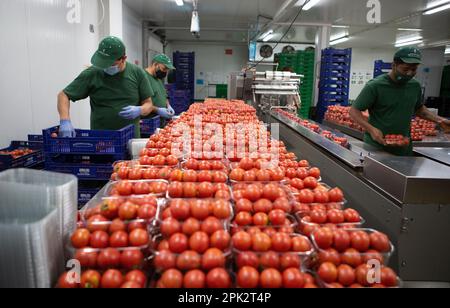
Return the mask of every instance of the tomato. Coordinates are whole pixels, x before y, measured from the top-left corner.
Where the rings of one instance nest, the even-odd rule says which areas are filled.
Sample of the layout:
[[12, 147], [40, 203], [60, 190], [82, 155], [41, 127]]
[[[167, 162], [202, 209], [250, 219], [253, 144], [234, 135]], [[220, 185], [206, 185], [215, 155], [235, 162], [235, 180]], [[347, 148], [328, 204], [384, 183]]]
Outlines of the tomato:
[[207, 171], [212, 169], [211, 166], [210, 162], [206, 161], [201, 161], [198, 166], [198, 169], [201, 170]]
[[143, 229], [136, 229], [132, 231], [129, 236], [129, 242], [131, 246], [137, 247], [144, 246], [148, 244], [150, 239], [149, 240], [149, 235], [147, 231]]
[[176, 256], [168, 250], [162, 250], [155, 254], [154, 263], [155, 268], [162, 271], [167, 270], [176, 266]]
[[103, 231], [96, 231], [90, 235], [90, 246], [93, 248], [97, 248], [101, 249], [103, 248], [107, 248], [109, 243], [109, 237], [107, 233]]
[[233, 169], [230, 174], [230, 179], [233, 181], [239, 182], [243, 181], [245, 170], [238, 168], [237, 169]]
[[289, 200], [285, 197], [283, 197], [276, 199], [276, 200], [273, 204], [273, 209], [276, 210], [280, 210], [286, 213], [291, 213], [292, 211], [292, 207]]
[[201, 257], [197, 252], [193, 251], [186, 251], [184, 252], [178, 256], [177, 260], [176, 265], [179, 270], [185, 271], [190, 270], [199, 269], [201, 265]]
[[307, 252], [311, 251], [312, 247], [310, 242], [307, 237], [301, 236], [296, 236], [292, 237], [292, 251], [297, 252]]
[[330, 284], [336, 282], [338, 278], [338, 271], [336, 267], [333, 263], [328, 262], [324, 262], [326, 263], [321, 264], [317, 272], [320, 278], [325, 282]]
[[133, 169], [129, 170], [128, 177], [129, 180], [141, 180], [142, 176], [142, 170], [138, 168]]
[[256, 181], [256, 176], [257, 176], [255, 171], [251, 170], [244, 172], [243, 181], [248, 182], [252, 182]]
[[284, 233], [277, 233], [272, 236], [271, 241], [272, 239], [272, 248], [274, 251], [281, 252], [286, 252], [291, 250], [292, 246], [292, 240], [290, 236], [288, 234]]
[[80, 282], [81, 282], [80, 287], [83, 288], [91, 289], [95, 289], [99, 288], [101, 279], [101, 274], [96, 271], [92, 270], [88, 270], [82, 274]]
[[308, 173], [309, 176], [314, 178], [319, 179], [321, 175], [321, 172], [319, 168], [311, 168]]
[[146, 180], [156, 179], [157, 178], [156, 174], [156, 170], [151, 168], [145, 168], [142, 172], [142, 178]]
[[370, 238], [368, 234], [366, 232], [362, 231], [355, 231], [357, 232], [352, 232], [350, 236], [351, 238], [351, 243], [352, 247], [360, 252], [366, 252], [370, 247]]
[[197, 176], [198, 183], [199, 182], [212, 182], [213, 178], [212, 173], [210, 171], [206, 171], [200, 171]]
[[298, 201], [301, 203], [306, 204], [310, 204], [314, 202], [315, 195], [313, 194], [315, 193], [308, 189], [304, 189], [300, 191], [300, 193], [298, 197]]
[[315, 242], [320, 249], [327, 249], [331, 247], [333, 243], [333, 233], [331, 229], [327, 228], [320, 228], [313, 232]]
[[154, 158], [153, 163], [153, 165], [158, 166], [164, 166], [166, 162], [166, 158], [164, 156], [160, 155], [156, 155]]
[[253, 202], [254, 202], [260, 199], [262, 195], [262, 192], [259, 186], [255, 185], [248, 185], [244, 192], [244, 198], [245, 198]]
[[302, 180], [306, 179], [309, 175], [309, 173], [307, 169], [305, 168], [301, 168], [297, 170], [297, 178], [298, 178]]
[[241, 199], [237, 201], [235, 205], [235, 209], [236, 213], [243, 212], [253, 212], [253, 206], [252, 202], [246, 199]]
[[129, 168], [125, 167], [123, 167], [118, 170], [117, 174], [120, 179], [124, 180], [128, 179]]
[[210, 240], [210, 239], [207, 233], [199, 231], [200, 232], [196, 232], [190, 237], [189, 241], [189, 245], [190, 249], [191, 249], [201, 254], [202, 254], [209, 248]]
[[78, 277], [80, 276], [74, 272], [66, 272], [62, 274], [58, 280], [58, 288], [65, 289], [74, 289], [79, 288], [79, 284], [76, 282]]
[[243, 266], [239, 271], [237, 277], [237, 281], [238, 287], [246, 289], [257, 288], [259, 284], [259, 273], [255, 268], [248, 266]]
[[330, 202], [343, 202], [344, 200], [344, 195], [342, 191], [338, 188], [334, 188], [328, 192]]
[[267, 214], [263, 213], [258, 213], [253, 216], [253, 225], [258, 226], [267, 226], [269, 223], [269, 218]]
[[180, 174], [177, 173], [176, 176], [178, 179], [178, 181], [189, 182], [197, 182], [197, 175], [196, 171], [190, 170], [183, 171], [185, 172], [179, 171], [182, 173]]
[[340, 229], [334, 231], [334, 235], [333, 244], [334, 247], [337, 251], [342, 252], [346, 250], [350, 247], [351, 241], [350, 235], [349, 235], [347, 231]]
[[282, 181], [285, 177], [285, 172], [279, 168], [275, 168], [274, 170], [271, 170], [271, 180], [277, 182], [278, 182]]
[[324, 211], [317, 210], [313, 210], [310, 214], [311, 221], [312, 223], [321, 224], [325, 224], [327, 221], [327, 213]]
[[78, 260], [79, 261], [81, 266], [87, 268], [95, 268], [97, 265], [97, 256], [98, 256], [97, 252], [82, 249], [76, 251], [74, 259]]
[[252, 224], [253, 222], [253, 218], [251, 214], [247, 212], [239, 212], [236, 216], [234, 222], [239, 226], [247, 226]]
[[217, 248], [223, 251], [230, 249], [231, 237], [228, 231], [223, 230], [219, 230], [215, 232], [214, 232], [210, 239], [210, 244], [212, 248]]
[[286, 213], [283, 211], [278, 209], [276, 210], [272, 210], [269, 214], [269, 220], [271, 224], [275, 226], [279, 226], [283, 224], [285, 220], [286, 216]]
[[278, 269], [280, 266], [280, 259], [279, 254], [273, 251], [271, 251], [264, 253], [260, 258], [260, 266], [264, 269], [270, 268], [274, 268]]
[[177, 234], [172, 235], [169, 240], [169, 246], [170, 250], [174, 253], [178, 253], [179, 254], [187, 250], [188, 248], [189, 241], [186, 235], [179, 233], [175, 233]]
[[120, 288], [124, 281], [124, 278], [121, 272], [117, 270], [113, 269], [108, 269], [103, 275], [101, 281], [101, 288], [106, 289], [115, 289]]
[[119, 207], [119, 218], [125, 221], [133, 220], [137, 217], [137, 213], [138, 207], [134, 204], [130, 202], [126, 202]]
[[127, 247], [128, 245], [128, 233], [127, 233], [123, 231], [117, 231], [112, 234], [109, 239], [110, 247], [116, 248]]
[[384, 286], [389, 287], [397, 287], [398, 285], [398, 281], [396, 273], [391, 269], [386, 267], [383, 267], [381, 270], [381, 282]]
[[389, 239], [386, 235], [380, 232], [375, 232], [371, 234], [370, 235], [370, 243], [371, 247], [377, 251], [384, 253], [391, 251], [391, 247]]
[[366, 264], [362, 264], [356, 268], [355, 274], [356, 274], [356, 282], [364, 287], [367, 287], [371, 284], [368, 282], [369, 272], [371, 269], [371, 267], [370, 266]]
[[171, 213], [173, 218], [178, 220], [183, 221], [190, 217], [190, 207], [189, 203], [183, 200], [177, 199], [178, 200], [173, 200], [170, 205]]
[[278, 270], [274, 269], [266, 269], [261, 273], [260, 280], [260, 284], [262, 288], [270, 289], [281, 288], [283, 283], [282, 276]]
[[87, 228], [91, 233], [97, 231], [108, 231], [109, 226], [108, 225], [108, 220], [104, 217], [101, 215], [97, 214], [90, 217], [87, 222]]
[[298, 167], [301, 168], [308, 168], [310, 165], [308, 161], [306, 160], [302, 160], [298, 162]]
[[76, 248], [83, 248], [88, 246], [89, 245], [90, 237], [91, 234], [90, 234], [89, 230], [85, 229], [79, 229], [75, 231], [71, 238], [71, 242], [73, 247]]
[[278, 186], [275, 184], [268, 184], [264, 186], [262, 194], [262, 197], [269, 200], [273, 202], [274, 201], [279, 197], [278, 190]]
[[128, 269], [135, 269], [141, 267], [144, 262], [144, 256], [142, 252], [138, 249], [127, 249], [122, 252], [120, 259], [120, 263], [123, 268]]
[[252, 237], [252, 247], [254, 251], [259, 252], [263, 252], [268, 251], [271, 247], [272, 243], [271, 239], [267, 234], [263, 233], [257, 233], [259, 234], [254, 234]]
[[266, 170], [258, 170], [256, 173], [256, 180], [258, 181], [265, 182], [269, 182], [271, 179], [271, 175], [270, 171]]
[[192, 270], [190, 271], [185, 274], [183, 282], [183, 287], [187, 289], [202, 289], [206, 287], [206, 276], [202, 271], [198, 270]]
[[[197, 188], [195, 184], [193, 183], [184, 183], [182, 184], [183, 188], [183, 197], [186, 198], [195, 198], [197, 195]], [[207, 183], [211, 185], [213, 184]]]
[[259, 259], [255, 252], [241, 252], [237, 254], [236, 259], [236, 265], [239, 269], [245, 266], [249, 266], [251, 267], [258, 268], [259, 266]]
[[175, 269], [169, 269], [163, 273], [160, 280], [161, 284], [162, 287], [172, 289], [181, 289], [183, 285], [183, 276], [181, 272]]
[[201, 228], [201, 230], [209, 235], [211, 235], [217, 231], [224, 229], [224, 226], [222, 222], [215, 217], [208, 217], [207, 219], [203, 221]]
[[141, 219], [148, 220], [153, 219], [156, 215], [157, 210], [155, 206], [151, 204], [144, 204], [138, 208], [137, 215], [138, 218]]
[[273, 208], [273, 206], [271, 201], [267, 199], [260, 199], [253, 204], [253, 210], [258, 213], [259, 212], [268, 214]]
[[289, 252], [281, 255], [280, 260], [280, 268], [283, 270], [290, 268], [300, 268], [301, 266], [301, 261], [300, 256], [296, 253], [289, 253]]
[[250, 170], [254, 168], [254, 163], [252, 159], [250, 158], [244, 158], [240, 161], [239, 165], [239, 169], [240, 168], [244, 170]]
[[218, 200], [214, 202], [213, 207], [213, 213], [216, 218], [221, 219], [229, 219], [231, 216], [231, 210], [230, 205], [227, 201], [223, 200]]
[[337, 281], [344, 286], [348, 287], [354, 283], [356, 279], [356, 277], [354, 269], [348, 265], [345, 264], [341, 265], [337, 268], [338, 274], [338, 276]]
[[198, 170], [199, 166], [198, 168], [198, 161], [195, 159], [189, 159], [185, 164], [186, 169], [193, 170]]
[[169, 185], [168, 190], [169, 196], [172, 198], [182, 198], [183, 196], [183, 184], [179, 182], [174, 182]]
[[299, 190], [305, 189], [304, 188], [304, 184], [303, 180], [302, 180], [298, 178], [294, 178], [290, 181], [290, 185], [295, 188]]
[[318, 256], [319, 260], [320, 263], [324, 263], [328, 262], [332, 263], [336, 266], [339, 266], [341, 263], [341, 257], [337, 250], [336, 250], [332, 248], [328, 248], [330, 249], [320, 251]]
[[245, 251], [249, 250], [252, 246], [252, 236], [246, 232], [240, 231], [233, 235], [232, 240], [232, 241], [234, 248], [240, 251]]
[[213, 289], [221, 289], [230, 288], [231, 286], [231, 278], [225, 269], [220, 268], [216, 268], [212, 270], [207, 274], [206, 281], [207, 287]]
[[222, 251], [216, 248], [209, 248], [205, 253], [202, 258], [202, 269], [208, 271], [215, 268], [221, 268], [225, 266], [225, 261], [226, 263], [225, 257]]
[[160, 229], [163, 236], [168, 238], [169, 237], [176, 233], [179, 233], [181, 230], [181, 226], [179, 222], [175, 219], [170, 217], [162, 221]]
[[317, 179], [313, 177], [308, 177], [304, 179], [304, 184], [305, 188], [314, 189], [316, 189], [318, 185]]
[[328, 222], [332, 224], [341, 224], [345, 222], [345, 218], [344, 214], [342, 210], [333, 209], [327, 212], [328, 219]]
[[344, 209], [344, 214], [346, 222], [353, 223], [359, 223], [361, 220], [360, 214], [355, 210], [353, 209], [346, 209], [345, 211]]
[[186, 234], [186, 235], [190, 236], [201, 229], [201, 225], [199, 221], [197, 219], [193, 218], [189, 218], [183, 223], [182, 228], [182, 233]]
[[133, 190], [133, 185], [131, 182], [125, 181], [120, 181], [115, 187], [120, 196], [128, 196], [132, 194]]
[[228, 177], [226, 173], [218, 171], [216, 171], [212, 173], [213, 179], [211, 180], [215, 183], [226, 183], [228, 179]]
[[341, 258], [342, 263], [345, 264], [346, 264], [354, 268], [355, 268], [361, 265], [363, 262], [361, 255], [356, 249], [350, 248], [349, 248], [342, 253]]
[[166, 164], [169, 166], [176, 166], [178, 163], [178, 159], [174, 156], [170, 155], [166, 157]]
[[285, 174], [287, 178], [292, 179], [296, 177], [297, 175], [297, 170], [293, 168], [289, 168], [287, 169]]
[[303, 288], [305, 284], [304, 277], [303, 279], [303, 275], [301, 272], [298, 268], [289, 268], [284, 271], [282, 275], [283, 279], [283, 287], [286, 288], [296, 289]]
[[110, 234], [111, 234], [118, 231], [125, 231], [127, 230], [127, 226], [126, 225], [121, 219], [117, 218], [118, 219], [113, 220], [110, 225], [108, 230]]
[[324, 191], [316, 191], [314, 194], [314, 202], [319, 203], [320, 203], [324, 204], [329, 202], [328, 192]]

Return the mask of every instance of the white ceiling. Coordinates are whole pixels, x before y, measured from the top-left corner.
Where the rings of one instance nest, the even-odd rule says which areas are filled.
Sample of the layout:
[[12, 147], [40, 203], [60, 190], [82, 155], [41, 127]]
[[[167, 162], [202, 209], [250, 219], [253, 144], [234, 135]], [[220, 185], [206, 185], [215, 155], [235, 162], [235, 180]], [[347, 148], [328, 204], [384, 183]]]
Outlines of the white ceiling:
[[[318, 5], [301, 15], [297, 22], [308, 23], [322, 23], [351, 26], [348, 30], [352, 39], [338, 47], [392, 47], [398, 36], [402, 36], [411, 32], [398, 31], [398, 28], [419, 28], [423, 29], [422, 35], [427, 43], [450, 40], [450, 10], [428, 16], [424, 16], [419, 12], [426, 8], [428, 2], [437, 0], [381, 0], [381, 25], [371, 25], [367, 23], [366, 17], [368, 10], [366, 6], [368, 0], [322, 0]], [[228, 31], [215, 32], [203, 31], [201, 40], [226, 40], [236, 42], [245, 42], [249, 31], [243, 31], [256, 25], [257, 16], [261, 15], [273, 18], [285, 0], [198, 0], [202, 29], [221, 28], [227, 28]], [[184, 7], [178, 7], [173, 0], [123, 0], [127, 5], [137, 12], [141, 14], [143, 18], [161, 26], [170, 27], [183, 27], [184, 29], [166, 31], [167, 40], [183, 40], [192, 39], [188, 30], [190, 23], [192, 9], [191, 0], [185, 0]], [[315, 27], [295, 27], [295, 35], [290, 36], [293, 42], [310, 41], [315, 31]], [[283, 18], [282, 22], [291, 22], [299, 7], [292, 7]], [[333, 35], [343, 33], [344, 29], [333, 29]], [[281, 27], [276, 30], [280, 34], [285, 31], [286, 27]], [[268, 19], [261, 18], [261, 22], [268, 22]]]

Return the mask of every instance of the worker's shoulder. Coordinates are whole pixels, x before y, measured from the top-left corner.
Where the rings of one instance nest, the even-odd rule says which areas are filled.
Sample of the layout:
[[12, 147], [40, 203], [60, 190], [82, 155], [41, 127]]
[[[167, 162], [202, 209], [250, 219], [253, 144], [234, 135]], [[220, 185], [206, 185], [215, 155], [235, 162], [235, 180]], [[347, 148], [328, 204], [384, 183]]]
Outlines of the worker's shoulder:
[[408, 84], [409, 87], [421, 89], [421, 85], [419, 81], [415, 79], [413, 79], [409, 81]]
[[145, 72], [144, 69], [135, 64], [128, 62], [127, 63], [127, 70], [132, 73], [135, 74], [142, 76], [145, 76]]
[[390, 84], [389, 76], [388, 74], [384, 74], [382, 75], [377, 77], [371, 80], [367, 83], [368, 86], [373, 87], [388, 85]]

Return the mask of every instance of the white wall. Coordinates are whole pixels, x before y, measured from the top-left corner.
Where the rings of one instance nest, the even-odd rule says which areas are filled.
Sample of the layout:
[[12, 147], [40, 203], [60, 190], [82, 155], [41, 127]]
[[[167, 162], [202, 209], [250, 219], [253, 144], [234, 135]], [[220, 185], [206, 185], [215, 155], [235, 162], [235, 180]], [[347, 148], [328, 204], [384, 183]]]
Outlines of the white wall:
[[[153, 34], [149, 33], [148, 42], [148, 49], [147, 51], [148, 63], [150, 66], [155, 55], [160, 54], [164, 52], [164, 48], [160, 38], [157, 36]], [[167, 55], [171, 56], [170, 54]]]
[[142, 66], [143, 57], [142, 50], [142, 20], [141, 16], [130, 8], [123, 2], [123, 39], [126, 46], [127, 50], [128, 61], [137, 65]]
[[[69, 24], [65, 18], [68, 12], [67, 1], [61, 0], [48, 1], [28, 0], [1, 0], [0, 5], [0, 41], [2, 46], [0, 50], [0, 58], [2, 62], [0, 69], [1, 80], [0, 89], [0, 147], [8, 146], [11, 140], [24, 140], [29, 133], [41, 133], [42, 129], [59, 124], [59, 119], [56, 107], [56, 95], [84, 69], [90, 64], [90, 59], [97, 47], [99, 39], [98, 30], [99, 14], [97, 1], [87, 0], [81, 0], [81, 24]], [[76, 127], [89, 128], [90, 118], [90, 107], [88, 101], [72, 104], [72, 119]], [[95, 34], [89, 31], [89, 24], [95, 25]]]
[[425, 89], [425, 98], [430, 97], [439, 97], [440, 95], [441, 86], [443, 70], [445, 63], [446, 63], [444, 53], [445, 49], [444, 47], [440, 50], [422, 50], [423, 63], [420, 67], [416, 78], [422, 85]]
[[[196, 56], [195, 77], [196, 81], [200, 79], [205, 80], [205, 85], [201, 86], [196, 84], [196, 99], [203, 99], [208, 96], [215, 96], [215, 86], [207, 87], [208, 83], [221, 84], [228, 84], [227, 78], [231, 72], [241, 71], [248, 61], [248, 47], [244, 45], [232, 45], [210, 44], [197, 44], [177, 42], [173, 42], [167, 47], [166, 54], [172, 57], [174, 51], [187, 52], [195, 52]], [[233, 49], [233, 55], [225, 55], [225, 49]]]

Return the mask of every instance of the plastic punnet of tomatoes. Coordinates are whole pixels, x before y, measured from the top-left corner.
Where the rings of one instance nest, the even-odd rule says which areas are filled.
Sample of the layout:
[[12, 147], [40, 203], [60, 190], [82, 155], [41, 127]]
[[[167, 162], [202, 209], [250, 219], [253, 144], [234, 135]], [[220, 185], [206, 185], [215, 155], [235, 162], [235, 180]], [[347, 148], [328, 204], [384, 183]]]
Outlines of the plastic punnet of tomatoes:
[[145, 288], [148, 286], [148, 278], [146, 272], [139, 270], [134, 270], [128, 271], [113, 269], [101, 271], [93, 270], [87, 270], [82, 272], [79, 278], [75, 272], [65, 272], [58, 278], [57, 288], [65, 288], [69, 289], [82, 288], [91, 289], [106, 288], [132, 288], [136, 289]]
[[168, 180], [171, 173], [173, 172], [174, 168], [165, 166], [163, 167], [154, 166], [150, 166], [134, 165], [134, 167], [125, 167], [115, 168], [116, 171], [111, 175], [111, 181], [130, 180]]
[[229, 269], [218, 267], [220, 268], [215, 268], [208, 271], [204, 271], [197, 269], [184, 272], [184, 273], [175, 268], [169, 269], [161, 273], [155, 271], [150, 283], [150, 288], [167, 289], [227, 289], [235, 287], [234, 277]]
[[207, 272], [215, 268], [228, 268], [232, 263], [231, 237], [227, 230], [219, 230], [210, 235], [203, 231], [197, 231], [190, 235], [183, 233], [175, 233], [168, 238], [159, 235], [153, 239], [152, 255], [153, 265], [157, 272], [162, 272], [174, 268], [182, 272], [194, 270], [199, 270]]
[[385, 140], [388, 146], [397, 147], [405, 147], [409, 145], [410, 143], [410, 138], [405, 136], [400, 135], [396, 135], [390, 134], [392, 135], [387, 135], [385, 136]]
[[[190, 170], [197, 171], [219, 171], [224, 172], [228, 174], [230, 168], [228, 160], [223, 158], [212, 160], [214, 159], [201, 159], [203, 154], [201, 153], [198, 154], [192, 153], [190, 158], [186, 158], [185, 160], [181, 162], [181, 169], [184, 171]], [[193, 157], [195, 156], [200, 156], [200, 159]], [[223, 157], [223, 153], [222, 155], [221, 157]]]
[[168, 185], [166, 198], [169, 199], [209, 199], [213, 198], [226, 200], [227, 201], [231, 201], [231, 192], [230, 188], [227, 184], [223, 183], [197, 182], [172, 182]]
[[228, 176], [227, 172], [223, 171], [214, 171], [204, 170], [200, 171], [190, 170], [185, 170], [175, 169], [171, 171], [171, 172], [168, 178], [169, 182], [196, 182], [203, 183], [201, 182], [220, 183], [228, 183]]
[[[302, 204], [312, 205], [313, 204], [322, 204], [326, 205], [329, 204], [334, 207], [333, 203], [334, 204], [340, 204], [343, 209], [347, 203], [344, 194], [341, 189], [337, 188], [332, 189], [327, 185], [322, 183], [318, 183], [312, 179], [310, 181], [305, 179], [304, 186], [308, 188], [298, 189], [292, 193], [296, 201]], [[296, 185], [291, 182], [291, 186]], [[313, 190], [310, 188], [316, 186]], [[301, 183], [300, 185], [296, 187], [301, 187]]]
[[113, 182], [108, 184], [105, 191], [105, 197], [116, 196], [122, 196], [129, 197], [127, 196], [149, 195], [157, 197], [165, 197], [169, 183], [165, 180], [120, 180], [122, 181]]
[[297, 202], [294, 203], [293, 208], [293, 212], [295, 217], [300, 221], [300, 219], [306, 216], [310, 216], [311, 211], [319, 210], [327, 212], [331, 210], [345, 210], [344, 203], [340, 202], [318, 203], [301, 203], [297, 201]]
[[326, 227], [342, 229], [353, 229], [362, 227], [365, 223], [365, 221], [356, 210], [352, 209], [340, 210], [342, 209], [335, 209], [327, 210], [321, 209], [320, 210], [318, 206], [307, 215], [303, 212], [297, 212], [296, 215], [297, 219], [299, 222], [299, 232], [309, 237], [313, 231], [319, 228]]

